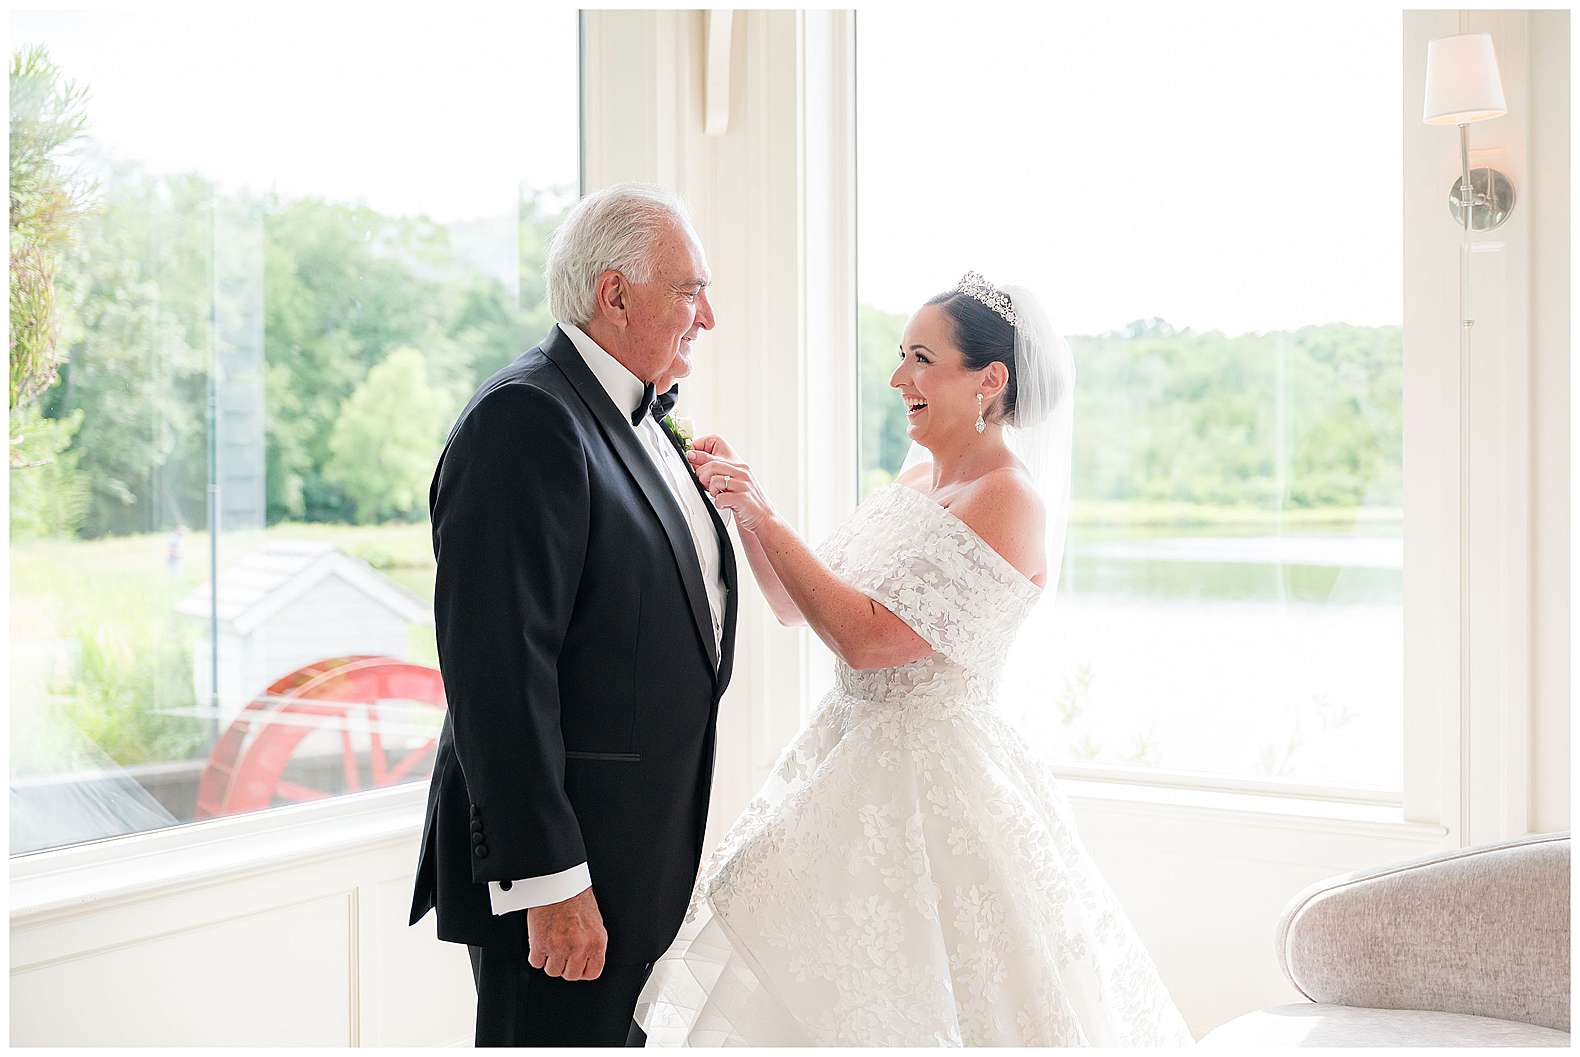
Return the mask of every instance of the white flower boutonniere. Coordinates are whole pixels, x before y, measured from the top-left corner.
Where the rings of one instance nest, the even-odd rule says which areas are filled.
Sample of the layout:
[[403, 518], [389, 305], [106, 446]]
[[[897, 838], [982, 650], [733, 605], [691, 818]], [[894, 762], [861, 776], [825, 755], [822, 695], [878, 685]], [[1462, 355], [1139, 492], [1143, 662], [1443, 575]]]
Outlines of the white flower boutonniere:
[[662, 422], [666, 429], [676, 440], [684, 452], [691, 450], [694, 433], [694, 427], [692, 422], [689, 418], [672, 414], [664, 416]]

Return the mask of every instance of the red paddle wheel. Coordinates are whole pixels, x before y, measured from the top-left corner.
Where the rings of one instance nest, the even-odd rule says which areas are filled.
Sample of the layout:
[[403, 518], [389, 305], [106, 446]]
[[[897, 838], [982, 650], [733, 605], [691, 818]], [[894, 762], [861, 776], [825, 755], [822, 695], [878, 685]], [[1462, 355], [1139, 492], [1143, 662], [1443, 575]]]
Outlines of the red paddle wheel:
[[349, 656], [316, 661], [279, 679], [240, 712], [217, 741], [199, 781], [195, 818], [203, 819], [400, 783], [430, 772], [446, 701], [441, 676], [437, 669], [381, 656]]

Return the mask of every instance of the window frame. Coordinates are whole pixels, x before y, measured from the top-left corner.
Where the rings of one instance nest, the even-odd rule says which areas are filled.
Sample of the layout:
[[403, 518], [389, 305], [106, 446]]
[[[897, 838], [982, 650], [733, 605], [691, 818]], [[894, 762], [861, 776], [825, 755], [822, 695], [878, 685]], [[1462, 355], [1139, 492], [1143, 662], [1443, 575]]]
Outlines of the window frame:
[[[420, 829], [432, 775], [394, 785], [346, 792], [302, 803], [278, 805], [234, 815], [183, 821], [156, 829], [91, 839], [9, 855], [12, 926], [21, 917], [87, 901], [129, 899], [160, 886], [202, 883], [236, 872], [228, 863], [276, 866], [328, 855], [350, 842], [392, 840]], [[586, 104], [587, 54], [586, 11], [576, 12], [578, 134], [577, 139], [577, 196], [587, 192], [588, 109]], [[134, 866], [134, 880], [123, 879], [118, 871]]]
[[[1528, 616], [1476, 648], [1476, 663], [1514, 678], [1472, 689], [1463, 675], [1471, 660], [1466, 624], [1472, 606], [1485, 602], [1487, 624], [1519, 612], [1529, 584], [1498, 588], [1499, 578], [1528, 568], [1529, 506], [1498, 511], [1491, 535], [1472, 545], [1461, 537], [1459, 513], [1505, 458], [1519, 453], [1519, 420], [1507, 416], [1528, 395], [1529, 367], [1516, 356], [1488, 357], [1498, 385], [1472, 391], [1451, 355], [1456, 321], [1443, 318], [1441, 291], [1454, 289], [1456, 266], [1440, 221], [1444, 147], [1418, 124], [1426, 39], [1457, 32], [1453, 12], [1405, 12], [1405, 261], [1405, 685], [1405, 780], [1402, 801], [1353, 789], [1080, 765], [1056, 766], [1073, 800], [1133, 816], [1137, 812], [1237, 831], [1242, 823], [1339, 840], [1345, 834], [1393, 835], [1426, 849], [1478, 840], [1495, 827], [1520, 827], [1529, 790], [1522, 658], [1529, 658]], [[12, 919], [97, 900], [129, 899], [132, 892], [161, 884], [210, 883], [262, 865], [341, 853], [358, 841], [410, 840], [420, 829], [427, 782], [402, 785], [11, 856]], [[859, 490], [859, 406], [854, 393], [855, 277], [855, 14], [838, 13], [812, 35], [797, 12], [803, 46], [832, 48], [838, 76], [818, 84], [821, 100], [810, 98], [804, 64], [792, 85], [776, 85], [773, 106], [792, 92], [803, 120], [798, 137], [827, 137], [835, 161], [824, 253], [837, 264], [806, 260], [803, 271], [831, 287], [814, 337], [834, 335], [835, 341], [805, 340], [796, 371], [806, 392], [831, 396], [795, 409], [799, 427], [824, 431], [816, 456], [802, 459], [794, 514], [811, 526], [836, 524], [854, 510]], [[763, 631], [764, 616], [743, 600], [741, 649], [756, 653], [737, 680], [752, 692], [743, 710], [760, 735], [735, 745], [751, 753], [758, 784], [772, 761], [760, 732], [784, 726], [786, 708], [804, 719], [827, 669], [827, 652], [809, 631]], [[589, 141], [609, 150], [596, 125], [612, 118], [588, 101], [589, 76], [613, 77], [612, 68], [641, 58], [647, 72], [672, 90], [672, 74], [653, 63], [652, 42], [635, 39], [589, 51], [590, 28], [632, 13], [580, 13], [581, 189], [589, 186]], [[1492, 28], [1507, 78], [1516, 86], [1524, 65], [1523, 12], [1476, 16]], [[1490, 451], [1474, 455], [1479, 477], [1462, 457], [1461, 395], [1472, 401], [1470, 421], [1502, 423]], [[1489, 734], [1508, 766], [1472, 766], [1462, 749], [1472, 730]], [[666, 156], [685, 135], [683, 111], [636, 149]], [[721, 205], [702, 192], [691, 199], [700, 224], [705, 226]], [[696, 12], [645, 13], [678, 34]], [[1486, 798], [1500, 817], [1470, 826], [1470, 805]], [[1516, 333], [1530, 306], [1511, 296], [1502, 305]], [[741, 807], [716, 785], [715, 812], [731, 817]], [[1528, 209], [1518, 227], [1504, 234], [1525, 237], [1530, 225]], [[715, 188], [719, 201], [750, 189]], [[609, 165], [600, 152], [594, 175], [602, 179]], [[828, 392], [829, 371], [849, 373]], [[746, 18], [785, 17], [785, 13], [750, 12]], [[1508, 254], [1508, 240], [1484, 252]], [[743, 108], [765, 105], [754, 98], [736, 102]]]
[[[1419, 121], [1427, 39], [1470, 30], [1462, 13], [1406, 13], [1401, 60], [1406, 69], [1400, 106], [1406, 160], [1400, 194], [1405, 199], [1403, 300], [1405, 475], [1403, 613], [1403, 788], [1321, 785], [1111, 765], [1055, 764], [1054, 773], [1082, 787], [1082, 795], [1103, 798], [1105, 790], [1149, 793], [1155, 803], [1177, 803], [1195, 793], [1217, 792], [1330, 807], [1336, 824], [1352, 804], [1372, 804], [1403, 829], [1432, 833], [1459, 844], [1524, 833], [1529, 792], [1529, 717], [1514, 695], [1528, 680], [1529, 636], [1525, 582], [1529, 570], [1528, 493], [1515, 487], [1513, 501], [1488, 521], [1478, 540], [1459, 517], [1474, 510], [1473, 464], [1481, 467], [1483, 491], [1497, 491], [1499, 465], [1516, 465], [1526, 445], [1516, 427], [1496, 433], [1478, 456], [1469, 445], [1469, 422], [1518, 422], [1518, 409], [1529, 406], [1528, 369], [1518, 355], [1484, 355], [1491, 386], [1474, 387], [1446, 348], [1454, 348], [1457, 325], [1443, 312], [1444, 294], [1458, 284], [1452, 233], [1440, 219], [1446, 147]], [[1526, 49], [1516, 12], [1487, 17], [1507, 73], [1523, 74]], [[1494, 323], [1513, 346], [1528, 330], [1528, 302], [1504, 296]], [[1473, 650], [1478, 668], [1503, 675], [1504, 683], [1469, 684]], [[1507, 239], [1480, 234], [1481, 254], [1507, 256]], [[1476, 606], [1485, 612], [1485, 636], [1475, 638], [1470, 626]], [[860, 477], [860, 430], [849, 431], [859, 439], [847, 455]], [[1517, 272], [1487, 277], [1517, 284]], [[1478, 804], [1486, 804], [1479, 825], [1471, 825]], [[1513, 573], [1515, 588], [1498, 589]], [[1529, 227], [1529, 209], [1517, 222]], [[1485, 586], [1478, 600], [1473, 583]]]
[[[1408, 813], [1412, 803], [1405, 789], [1411, 784], [1408, 733], [1411, 728], [1411, 694], [1401, 686], [1400, 724], [1405, 728], [1405, 778], [1398, 788], [1359, 784], [1326, 784], [1214, 773], [1184, 768], [1150, 768], [1119, 763], [1054, 762], [1054, 775], [1080, 783], [1095, 796], [1118, 787], [1143, 788], [1166, 800], [1169, 793], [1224, 793], [1273, 799], [1302, 799], [1332, 806], [1336, 817], [1343, 817], [1347, 804], [1371, 804], [1398, 812], [1400, 823], [1408, 817], [1418, 821], [1426, 815]], [[861, 459], [860, 438], [860, 405], [855, 449], [850, 455], [850, 463], [855, 469], [855, 495], [860, 496]], [[1401, 536], [1411, 536], [1411, 513], [1407, 488]], [[1409, 622], [1409, 598], [1401, 600], [1406, 626]], [[860, 241], [853, 231], [852, 238], [860, 265]], [[1407, 361], [1405, 389], [1409, 393], [1409, 365]], [[1406, 458], [1406, 477], [1410, 461]]]

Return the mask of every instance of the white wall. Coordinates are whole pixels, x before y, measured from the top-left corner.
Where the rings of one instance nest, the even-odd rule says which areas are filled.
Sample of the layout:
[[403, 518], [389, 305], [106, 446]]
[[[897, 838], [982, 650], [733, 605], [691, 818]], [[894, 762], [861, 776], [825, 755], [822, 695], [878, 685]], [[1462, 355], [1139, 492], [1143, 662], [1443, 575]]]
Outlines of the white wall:
[[1531, 444], [1533, 484], [1532, 546], [1534, 590], [1532, 773], [1531, 829], [1543, 832], [1570, 828], [1570, 722], [1571, 678], [1570, 587], [1571, 376], [1570, 251], [1571, 210], [1570, 11], [1531, 11], [1529, 33], [1532, 92], [1529, 128], [1529, 186], [1522, 190], [1535, 222], [1531, 242], [1532, 385]]
[[[119, 845], [12, 862], [11, 1042], [19, 1044], [456, 1044], [470, 1041], [473, 996], [464, 949], [435, 940], [432, 915], [415, 930], [404, 925], [420, 820], [421, 786], [132, 838]], [[849, 267], [848, 158], [828, 143], [810, 145], [805, 107], [820, 106], [836, 141], [846, 109], [828, 94], [803, 104], [808, 69], [836, 85], [850, 58], [840, 50], [838, 16], [739, 11], [729, 133], [714, 141], [700, 133], [704, 16], [701, 12], [589, 12], [588, 183], [625, 178], [663, 179], [691, 200], [716, 273], [720, 322], [684, 399], [702, 426], [749, 438], [774, 491], [809, 521], [834, 517], [840, 463], [854, 447], [838, 413], [853, 397], [837, 389], [850, 309], [838, 301]], [[1413, 857], [1455, 843], [1459, 818], [1404, 821], [1383, 811], [1260, 797], [1200, 796], [1068, 782], [1083, 838], [1123, 901], [1197, 1035], [1245, 1010], [1299, 999], [1277, 969], [1272, 931], [1287, 900], [1307, 884], [1333, 874]], [[1528, 77], [1527, 153], [1517, 177], [1522, 196], [1526, 288], [1505, 289], [1506, 303], [1529, 303], [1524, 394], [1530, 408], [1528, 510], [1514, 526], [1528, 535], [1526, 692], [1507, 704], [1526, 724], [1506, 769], [1525, 782], [1533, 831], [1568, 826], [1568, 386], [1567, 15], [1476, 14], [1497, 27], [1507, 77]], [[743, 591], [742, 667], [721, 722], [720, 768], [710, 840], [746, 800], [772, 751], [798, 722], [811, 651], [802, 638], [774, 625], [749, 585]], [[1406, 14], [1406, 84], [1420, 77], [1425, 39], [1453, 15]], [[1438, 166], [1453, 143], [1415, 137], [1406, 110], [1407, 167]], [[1454, 291], [1441, 254], [1410, 255], [1429, 287]], [[1450, 181], [1423, 175], [1437, 216]], [[820, 191], [809, 190], [819, 166], [835, 175]], [[802, 240], [811, 224], [827, 237]], [[1454, 716], [1453, 688], [1441, 715]], [[1453, 315], [1452, 300], [1429, 310]]]
[[[1569, 32], [1566, 12], [1486, 11], [1410, 11], [1404, 13], [1405, 451], [1407, 518], [1426, 513], [1406, 527], [1406, 683], [1419, 708], [1441, 712], [1436, 725], [1424, 711], [1407, 739], [1418, 777], [1431, 765], [1438, 773], [1416, 783], [1417, 795], [1443, 794], [1441, 817], [1459, 845], [1569, 826], [1569, 204]], [[1508, 222], [1496, 230], [1471, 234], [1470, 356], [1460, 366], [1459, 233], [1447, 210], [1447, 193], [1460, 171], [1458, 130], [1421, 123], [1426, 42], [1461, 32], [1489, 32], [1497, 49], [1509, 114], [1469, 127], [1470, 165], [1496, 167], [1514, 182], [1518, 204]], [[1462, 509], [1466, 516], [1462, 533], [1453, 531]]]
[[465, 948], [437, 940], [433, 913], [416, 927], [407, 927], [424, 783], [363, 796], [204, 823], [12, 861], [9, 1040], [14, 1045], [469, 1045], [475, 1000]]

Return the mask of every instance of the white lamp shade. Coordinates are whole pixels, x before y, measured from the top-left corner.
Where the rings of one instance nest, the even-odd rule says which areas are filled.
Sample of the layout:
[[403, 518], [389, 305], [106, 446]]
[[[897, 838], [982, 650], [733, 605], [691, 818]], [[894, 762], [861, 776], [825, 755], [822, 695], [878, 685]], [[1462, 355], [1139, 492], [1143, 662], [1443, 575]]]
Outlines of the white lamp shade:
[[1502, 116], [1507, 112], [1496, 55], [1490, 33], [1475, 33], [1440, 38], [1429, 42], [1423, 120], [1431, 125], [1452, 125], [1465, 124]]

